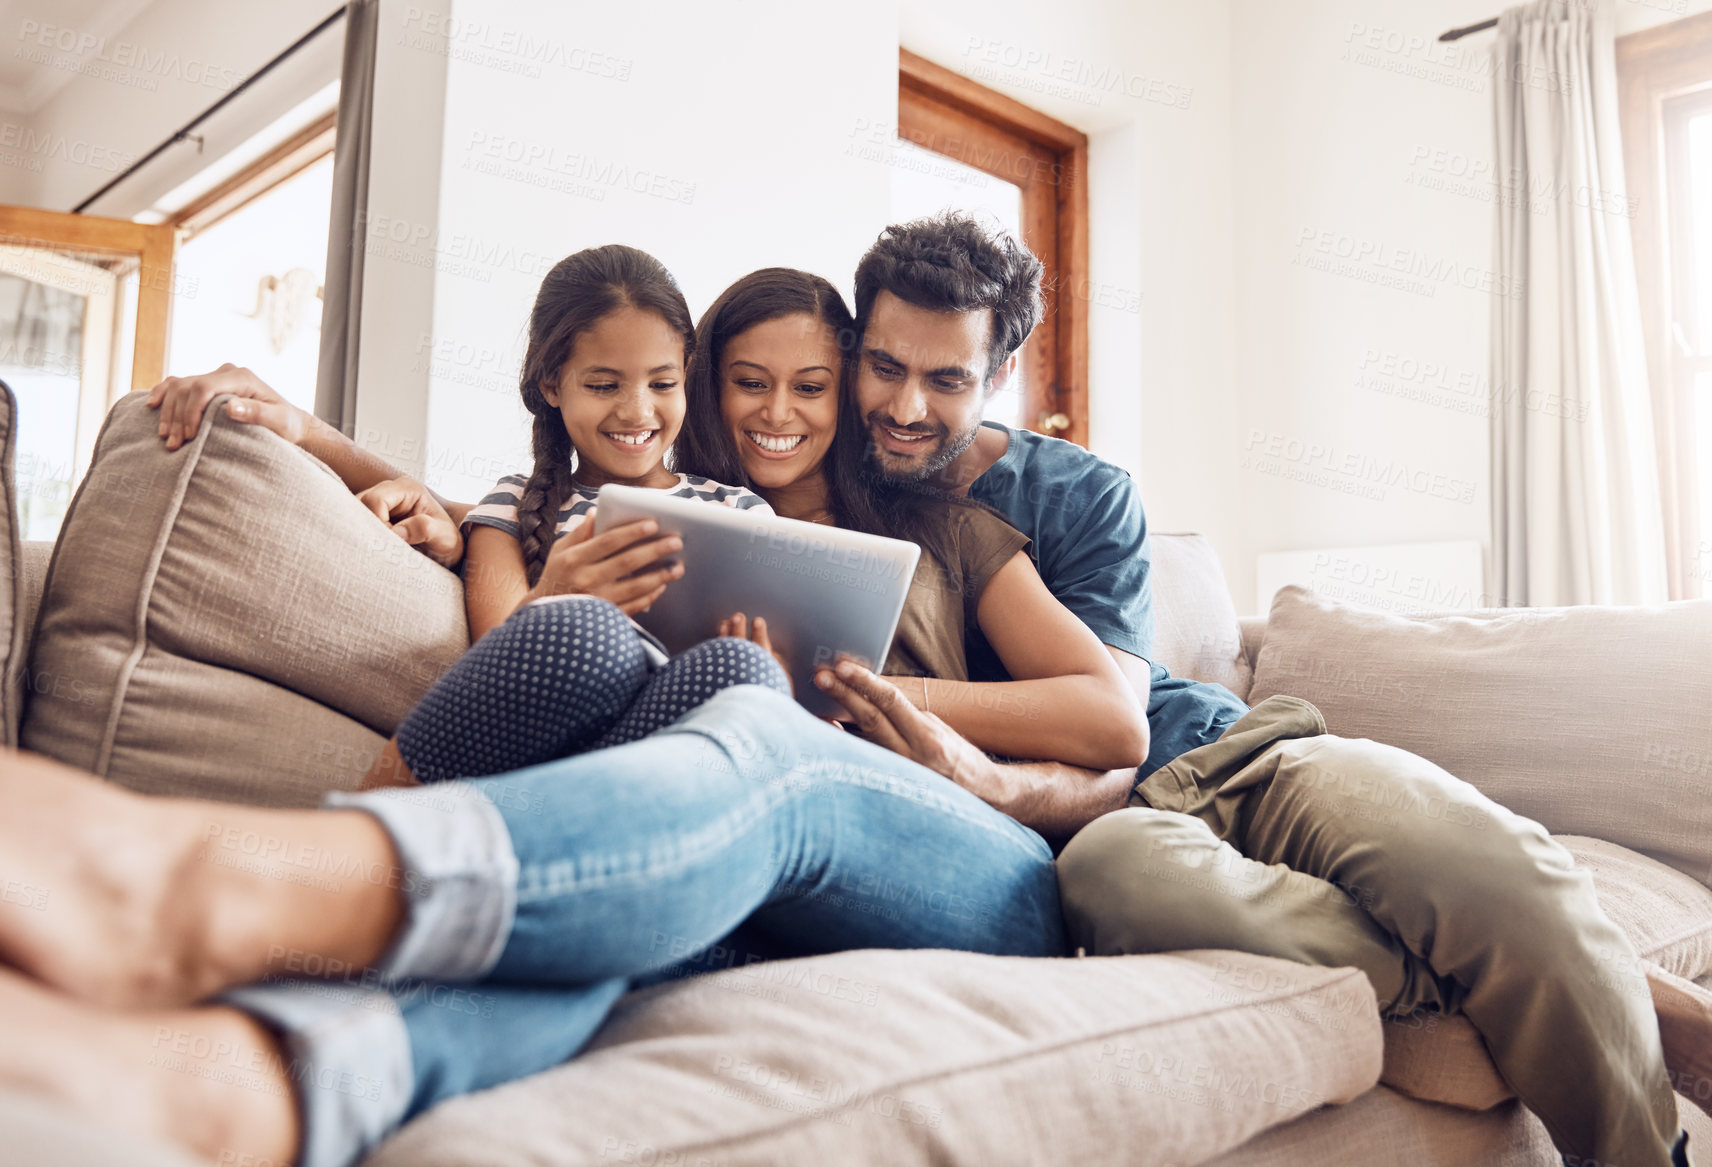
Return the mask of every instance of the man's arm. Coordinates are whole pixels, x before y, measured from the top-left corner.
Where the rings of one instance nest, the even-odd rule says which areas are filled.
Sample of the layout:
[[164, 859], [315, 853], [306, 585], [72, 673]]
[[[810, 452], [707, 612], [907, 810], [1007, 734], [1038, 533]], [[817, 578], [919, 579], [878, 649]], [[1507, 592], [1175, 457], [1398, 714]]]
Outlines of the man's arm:
[[1086, 824], [1112, 811], [1124, 808], [1137, 781], [1135, 768], [1100, 772], [1057, 762], [1006, 763], [990, 760], [988, 769], [973, 781], [960, 782], [990, 805], [1039, 833], [1057, 851]]
[[[1058, 762], [1040, 762], [996, 763], [990, 791], [973, 790], [988, 803], [1040, 833], [1057, 850], [1085, 825], [1104, 814], [1125, 807], [1136, 782], [1136, 768], [1100, 772]], [[1150, 667], [1147, 661], [1109, 645], [1105, 646], [1131, 686], [1145, 712], [1150, 692]]]

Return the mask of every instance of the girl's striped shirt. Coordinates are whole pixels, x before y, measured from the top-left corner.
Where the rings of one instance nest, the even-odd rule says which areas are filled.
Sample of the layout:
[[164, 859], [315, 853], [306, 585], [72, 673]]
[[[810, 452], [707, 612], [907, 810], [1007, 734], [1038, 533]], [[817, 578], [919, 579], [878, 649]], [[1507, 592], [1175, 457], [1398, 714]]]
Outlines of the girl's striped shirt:
[[[520, 540], [518, 508], [527, 487], [527, 475], [506, 475], [466, 516], [461, 527], [466, 538], [473, 525], [495, 527]], [[725, 485], [695, 475], [679, 474], [677, 485], [658, 488], [673, 497], [692, 498], [772, 515], [772, 508], [759, 496], [745, 488]], [[554, 534], [555, 538], [570, 533], [594, 515], [598, 489], [574, 483], [571, 495], [560, 509]]]

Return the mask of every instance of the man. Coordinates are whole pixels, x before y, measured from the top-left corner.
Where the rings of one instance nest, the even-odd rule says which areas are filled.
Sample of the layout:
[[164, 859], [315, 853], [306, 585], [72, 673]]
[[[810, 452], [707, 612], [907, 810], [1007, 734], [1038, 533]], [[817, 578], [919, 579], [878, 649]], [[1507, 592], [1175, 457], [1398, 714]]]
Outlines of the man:
[[[1070, 825], [1115, 785], [1133, 785], [1128, 808], [1097, 819], [1076, 835], [1059, 859], [1060, 889], [1072, 942], [1097, 955], [1222, 946], [1326, 965], [1355, 965], [1367, 972], [1387, 1013], [1401, 1015], [1422, 1007], [1464, 1012], [1481, 1031], [1502, 1074], [1543, 1121], [1567, 1161], [1629, 1164], [1683, 1162], [1687, 1156], [1660, 1050], [1659, 1028], [1626, 938], [1601, 914], [1588, 879], [1538, 825], [1510, 813], [1425, 760], [1391, 747], [1327, 735], [1318, 711], [1299, 699], [1278, 696], [1249, 711], [1224, 688], [1174, 680], [1150, 662], [1151, 616], [1145, 519], [1128, 476], [1065, 442], [981, 423], [983, 405], [1015, 372], [1018, 348], [1040, 317], [1038, 261], [1010, 237], [988, 233], [966, 216], [948, 215], [888, 229], [857, 267], [855, 305], [860, 347], [855, 387], [876, 470], [892, 478], [936, 482], [993, 506], [1029, 537], [1047, 587], [1098, 634], [1147, 703], [1153, 742], [1138, 774], [1075, 778], [1068, 767], [1031, 766], [1032, 775], [975, 792], [1029, 818]], [[1340, 792], [1354, 788], [1398, 791], [1403, 806], [1458, 806], [1466, 816], [1401, 815], [1384, 822], [1351, 813]]]
[[[866, 735], [961, 781], [985, 801], [1051, 838], [1075, 835], [1059, 859], [1060, 888], [1072, 941], [1093, 955], [1219, 946], [1366, 970], [1386, 1011], [1402, 1015], [1421, 1007], [1463, 1011], [1482, 1032], [1501, 1071], [1572, 1161], [1650, 1165], [1686, 1161], [1654, 1016], [1627, 940], [1600, 912], [1588, 879], [1538, 826], [1510, 813], [1423, 759], [1386, 746], [1328, 736], [1316, 709], [1294, 698], [1274, 698], [1249, 711], [1228, 690], [1173, 678], [1152, 662], [1146, 521], [1128, 475], [1067, 443], [981, 423], [983, 404], [1014, 375], [1017, 349], [1040, 318], [1040, 263], [1014, 240], [955, 215], [889, 228], [861, 262], [855, 279], [859, 350], [855, 389], [878, 473], [960, 491], [997, 509], [1029, 537], [1046, 585], [1099, 635], [1147, 705], [1152, 739], [1142, 769], [1101, 775], [1054, 763], [943, 765], [970, 748], [884, 683], [843, 694]], [[445, 517], [417, 484], [380, 483], [364, 499], [432, 555], [449, 555]], [[1460, 806], [1465, 816], [1399, 816], [1390, 826], [1347, 812], [1337, 791], [1361, 787], [1395, 792], [1386, 805]], [[201, 407], [162, 420], [169, 443], [192, 434]], [[1704, 1040], [1708, 1020], [1697, 1003], [1677, 1018]], [[229, 374], [208, 393], [243, 389]], [[278, 410], [276, 403], [239, 403], [234, 410]]]

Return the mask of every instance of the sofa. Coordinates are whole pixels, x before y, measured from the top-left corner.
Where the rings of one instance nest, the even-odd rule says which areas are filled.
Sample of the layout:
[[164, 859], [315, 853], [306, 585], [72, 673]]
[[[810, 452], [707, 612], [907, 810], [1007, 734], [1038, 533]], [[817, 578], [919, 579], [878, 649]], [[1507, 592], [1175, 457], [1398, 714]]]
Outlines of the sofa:
[[[1557, 1164], [1542, 1125], [1518, 1104], [1465, 1020], [1424, 1014], [1382, 1022], [1364, 975], [1224, 951], [1026, 961], [945, 951], [862, 951], [735, 967], [625, 996], [584, 1054], [552, 1071], [444, 1104], [398, 1131], [367, 1159], [369, 1167], [523, 1167], [527, 1165], [970, 1164], [1121, 1163], [1234, 1167], [1336, 1163]], [[355, 784], [402, 715], [466, 645], [459, 580], [404, 545], [312, 457], [211, 407], [195, 440], [167, 453], [138, 394], [115, 405], [55, 546], [19, 544], [12, 495], [10, 408], [4, 410], [9, 572], [0, 572], [0, 645], [9, 646], [0, 701], [7, 739], [141, 791], [298, 807]], [[1642, 957], [1688, 979], [1712, 975], [1712, 604], [1398, 615], [1329, 602], [1302, 588], [1284, 588], [1265, 619], [1238, 620], [1212, 547], [1199, 535], [1153, 535], [1157, 657], [1176, 674], [1223, 684], [1250, 701], [1287, 691], [1316, 702], [1334, 733], [1385, 740], [1423, 754], [1560, 835]], [[184, 1158], [0, 1088], [0, 1163], [173, 1165]], [[1387, 806], [1382, 792], [1351, 791], [1350, 814], [1433, 814], [1432, 808]], [[1693, 1144], [1712, 1149], [1712, 1120], [1679, 1098]], [[881, 890], [851, 910], [885, 910]]]

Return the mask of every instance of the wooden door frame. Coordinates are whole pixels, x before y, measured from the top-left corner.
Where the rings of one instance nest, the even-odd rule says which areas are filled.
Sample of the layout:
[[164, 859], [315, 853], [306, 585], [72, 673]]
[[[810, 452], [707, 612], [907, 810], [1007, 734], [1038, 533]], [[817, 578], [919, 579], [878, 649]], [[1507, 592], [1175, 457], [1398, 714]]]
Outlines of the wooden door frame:
[[156, 225], [13, 206], [0, 206], [0, 241], [27, 246], [136, 256], [139, 263], [137, 313], [131, 384], [132, 391], [150, 389], [163, 378], [165, 351], [170, 325], [174, 262], [177, 245], [177, 230], [170, 225]]
[[[1046, 255], [1049, 277], [1043, 289], [1044, 313], [1039, 329], [1049, 330], [1051, 357], [1038, 385], [1046, 390], [1024, 406], [1027, 428], [1050, 432], [1086, 447], [1088, 440], [1089, 302], [1087, 136], [1079, 130], [905, 49], [899, 49], [899, 136], [1011, 183], [1017, 182], [1016, 159], [1009, 151], [967, 149], [975, 142], [947, 140], [935, 129], [935, 111], [953, 110], [992, 128], [995, 140], [1017, 139], [1048, 159], [1044, 176], [1037, 160], [1029, 164], [1031, 176], [1052, 191], [1052, 238], [1024, 241]], [[1069, 424], [1060, 430], [1044, 424], [1052, 414], [1064, 414]], [[1024, 206], [1025, 233], [1031, 208]]]

